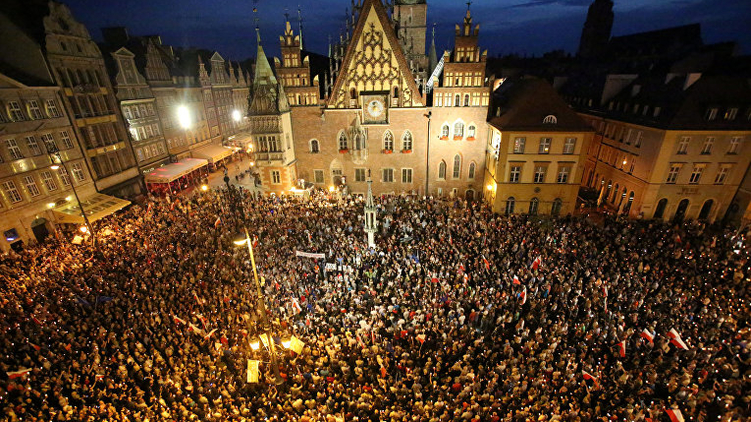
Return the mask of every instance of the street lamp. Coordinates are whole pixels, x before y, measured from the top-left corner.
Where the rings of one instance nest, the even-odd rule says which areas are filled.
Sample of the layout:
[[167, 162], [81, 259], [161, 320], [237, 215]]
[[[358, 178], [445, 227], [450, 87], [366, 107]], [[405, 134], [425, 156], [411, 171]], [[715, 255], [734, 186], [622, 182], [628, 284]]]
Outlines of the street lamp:
[[[256, 285], [258, 306], [261, 312], [264, 332], [268, 340], [272, 364], [276, 385], [281, 385], [283, 381], [280, 375], [279, 367], [276, 356], [274, 341], [270, 334], [270, 325], [267, 314], [263, 293], [257, 272], [257, 268], [255, 263], [252, 242], [248, 233], [247, 227], [243, 227], [244, 234], [239, 234], [233, 241], [234, 245], [241, 246], [247, 244], [252, 266], [255, 285]], [[256, 351], [259, 346], [256, 342], [255, 348], [251, 342], [251, 348]]]
[[240, 122], [241, 118], [242, 118], [241, 114], [239, 110], [236, 109], [232, 111], [232, 117], [235, 122]]
[[184, 129], [190, 129], [192, 126], [192, 121], [189, 109], [184, 105], [180, 105], [177, 109], [177, 117], [179, 125]]
[[[73, 192], [75, 199], [77, 202], [85, 225], [81, 229], [82, 233], [90, 233], [92, 240], [92, 245], [95, 250], [97, 246], [96, 235], [93, 230], [93, 228], [89, 221], [86, 213], [81, 202], [74, 184], [73, 180], [69, 179], [71, 188]], [[60, 152], [59, 148], [53, 143], [47, 143], [46, 148], [48, 153], [51, 157], [52, 165], [50, 165], [50, 169], [54, 170], [58, 170], [62, 167], [66, 176], [70, 177], [70, 174]], [[69, 195], [66, 200], [70, 201], [71, 199]], [[56, 157], [57, 163], [55, 160]]]

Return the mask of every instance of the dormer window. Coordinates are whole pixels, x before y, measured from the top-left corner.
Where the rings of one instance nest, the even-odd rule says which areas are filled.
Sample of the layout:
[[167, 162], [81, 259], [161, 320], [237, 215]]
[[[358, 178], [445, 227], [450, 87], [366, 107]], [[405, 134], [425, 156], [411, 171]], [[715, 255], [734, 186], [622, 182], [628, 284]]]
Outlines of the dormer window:
[[718, 109], [716, 108], [709, 108], [707, 111], [705, 116], [706, 120], [712, 121], [716, 119], [718, 111]]
[[543, 124], [557, 124], [557, 120], [556, 116], [552, 115], [547, 115], [543, 120]]
[[724, 116], [724, 119], [727, 120], [733, 120], [736, 118], [738, 110], [737, 108], [728, 108]]

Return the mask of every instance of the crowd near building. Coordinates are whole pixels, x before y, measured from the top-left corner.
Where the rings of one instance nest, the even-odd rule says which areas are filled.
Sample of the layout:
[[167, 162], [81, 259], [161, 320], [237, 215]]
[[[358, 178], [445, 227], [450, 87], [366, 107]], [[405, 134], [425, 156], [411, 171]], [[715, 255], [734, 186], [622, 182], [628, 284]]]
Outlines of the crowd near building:
[[62, 223], [80, 224], [79, 203], [101, 218], [150, 192], [164, 196], [220, 169], [238, 151], [252, 159], [254, 176], [264, 194], [284, 195], [296, 188], [316, 187], [348, 194], [365, 194], [370, 172], [374, 194], [404, 194], [487, 202], [496, 213], [567, 214], [595, 206], [633, 218], [667, 220], [693, 219], [737, 224], [751, 217], [751, 146], [751, 94], [747, 57], [739, 56], [734, 42], [704, 45], [699, 24], [612, 37], [613, 1], [597, 0], [590, 7], [576, 57], [552, 53], [541, 58], [489, 58], [472, 8], [457, 8], [453, 44], [436, 52], [435, 31], [428, 35], [429, 4], [424, 0], [356, 0], [350, 5], [343, 33], [330, 43], [326, 56], [305, 50], [302, 15], [279, 29], [280, 58], [265, 57], [271, 43], [257, 35], [256, 60], [228, 59], [216, 51], [165, 45], [159, 35], [133, 36], [123, 27], [104, 27], [100, 44], [62, 2], [3, 1], [0, 108], [0, 245], [5, 249], [43, 240]]

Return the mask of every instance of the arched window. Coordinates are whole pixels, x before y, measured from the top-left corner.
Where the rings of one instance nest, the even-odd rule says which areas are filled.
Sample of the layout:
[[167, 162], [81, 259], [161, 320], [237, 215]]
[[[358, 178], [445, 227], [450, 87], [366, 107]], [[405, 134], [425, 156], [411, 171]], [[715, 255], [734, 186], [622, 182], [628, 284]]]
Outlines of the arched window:
[[449, 136], [450, 128], [448, 124], [446, 124], [442, 126], [441, 134], [441, 138], [443, 139], [447, 139]]
[[359, 150], [364, 149], [364, 143], [362, 135], [358, 132], [355, 136], [354, 141], [354, 148], [355, 150]]
[[455, 96], [455, 100], [454, 105], [458, 107], [460, 104], [461, 98], [459, 94], [456, 94]]
[[474, 180], [475, 177], [476, 165], [473, 161], [471, 164], [470, 162], [468, 173], [468, 179], [470, 180]]
[[463, 138], [464, 134], [464, 124], [461, 122], [456, 122], [454, 126], [454, 137], [455, 139], [459, 138]]
[[551, 210], [551, 214], [555, 216], [559, 215], [561, 211], [562, 207], [562, 201], [560, 198], [556, 198], [553, 203]]
[[552, 115], [547, 115], [543, 120], [543, 124], [557, 124], [557, 120], [556, 116]]
[[619, 184], [616, 184], [615, 187], [614, 193], [611, 199], [611, 203], [614, 204], [617, 197], [618, 197], [619, 189]]
[[664, 213], [667, 206], [668, 199], [664, 198], [659, 201], [654, 214], [653, 217], [655, 219], [663, 219]]
[[628, 214], [634, 200], [635, 193], [632, 190], [629, 195], [628, 200], [626, 204], [623, 209], [623, 213], [626, 214]]
[[457, 179], [460, 177], [461, 169], [461, 158], [458, 154], [454, 156], [453, 165], [452, 178]]
[[468, 128], [467, 133], [467, 137], [470, 139], [474, 139], [476, 135], [476, 129], [475, 125], [470, 125]]
[[707, 220], [709, 217], [713, 204], [713, 200], [709, 198], [703, 205], [700, 211], [698, 218], [700, 220]]
[[394, 145], [394, 139], [393, 135], [391, 131], [387, 130], [384, 134], [383, 141], [384, 151], [389, 151], [389, 152], [393, 151]]
[[534, 198], [530, 201], [529, 210], [529, 214], [532, 215], [537, 215], [539, 206], [539, 200], [538, 198]]
[[413, 147], [413, 140], [412, 135], [410, 131], [405, 131], [405, 132], [402, 139], [402, 150], [405, 151], [411, 151]]
[[315, 139], [312, 139], [310, 142], [310, 152], [313, 153], [318, 153], [320, 152], [319, 145], [319, 141]]
[[512, 214], [514, 213], [515, 205], [515, 198], [510, 196], [507, 200], [505, 212], [507, 215]]
[[351, 88], [349, 94], [351, 99], [353, 100], [357, 98], [357, 93], [355, 88]]
[[446, 179], [446, 176], [447, 166], [445, 161], [441, 161], [439, 164], [438, 169], [438, 178], [444, 180]]
[[465, 199], [468, 201], [472, 201], [474, 200], [475, 192], [473, 189], [467, 189], [465, 192]]
[[470, 105], [470, 98], [469, 94], [465, 94], [464, 99], [464, 105], [465, 107]]
[[338, 141], [339, 143], [339, 148], [340, 150], [344, 150], [348, 149], [348, 140], [346, 134], [342, 130], [339, 135]]

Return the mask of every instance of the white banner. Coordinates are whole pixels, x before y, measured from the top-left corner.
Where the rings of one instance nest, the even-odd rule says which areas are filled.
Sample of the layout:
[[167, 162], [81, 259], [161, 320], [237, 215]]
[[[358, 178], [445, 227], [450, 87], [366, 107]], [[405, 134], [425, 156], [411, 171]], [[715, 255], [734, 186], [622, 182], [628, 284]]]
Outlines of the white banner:
[[323, 253], [312, 253], [300, 251], [296, 251], [296, 256], [300, 257], [318, 259], [325, 259], [325, 254]]

